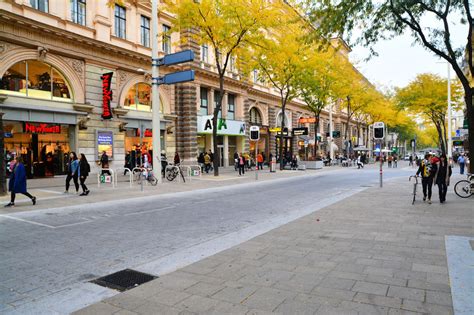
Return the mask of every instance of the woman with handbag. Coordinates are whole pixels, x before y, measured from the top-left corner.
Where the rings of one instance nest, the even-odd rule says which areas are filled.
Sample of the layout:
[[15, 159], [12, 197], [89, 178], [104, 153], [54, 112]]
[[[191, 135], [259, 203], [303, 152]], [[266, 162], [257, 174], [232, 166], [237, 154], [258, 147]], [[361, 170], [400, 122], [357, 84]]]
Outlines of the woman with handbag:
[[26, 170], [22, 162], [21, 156], [17, 156], [15, 160], [16, 162], [12, 167], [11, 165], [12, 170], [9, 181], [9, 190], [11, 193], [11, 201], [4, 207], [14, 207], [15, 203], [15, 198], [17, 193], [20, 193], [30, 198], [34, 206], [36, 203], [36, 197], [27, 192], [27, 185]]

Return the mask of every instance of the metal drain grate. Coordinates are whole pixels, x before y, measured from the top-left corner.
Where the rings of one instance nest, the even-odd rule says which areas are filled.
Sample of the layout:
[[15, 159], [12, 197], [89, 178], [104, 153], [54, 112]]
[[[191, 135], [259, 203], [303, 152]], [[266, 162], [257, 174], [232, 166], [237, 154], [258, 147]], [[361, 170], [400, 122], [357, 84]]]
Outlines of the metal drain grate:
[[129, 269], [126, 269], [91, 281], [89, 282], [117, 290], [122, 292], [133, 288], [157, 278], [158, 277], [148, 274]]

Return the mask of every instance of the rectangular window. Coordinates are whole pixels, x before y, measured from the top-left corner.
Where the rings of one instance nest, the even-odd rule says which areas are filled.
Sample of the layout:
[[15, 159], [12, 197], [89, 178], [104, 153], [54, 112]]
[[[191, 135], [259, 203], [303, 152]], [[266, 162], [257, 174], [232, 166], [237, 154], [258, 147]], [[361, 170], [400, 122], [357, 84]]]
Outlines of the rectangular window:
[[200, 115], [208, 115], [208, 89], [203, 87], [201, 87], [200, 90]]
[[75, 23], [85, 26], [86, 24], [86, 0], [72, 0], [70, 1], [71, 7], [71, 11], [72, 21]]
[[146, 47], [150, 47], [150, 20], [149, 18], [142, 15], [141, 18], [141, 45], [142, 45]]
[[163, 52], [166, 54], [170, 54], [171, 52], [171, 40], [170, 27], [166, 25], [163, 25], [162, 47]]
[[235, 56], [231, 56], [230, 58], [230, 62], [229, 66], [230, 72], [235, 72], [236, 68], [236, 58]]
[[126, 9], [123, 7], [116, 4], [115, 5], [115, 36], [120, 37], [118, 38], [126, 39]]
[[258, 70], [254, 69], [256, 70], [253, 70], [253, 83], [256, 83], [254, 84], [258, 83]]
[[30, 0], [30, 4], [33, 8], [38, 10], [44, 12], [48, 13], [49, 11], [49, 7], [48, 0]]
[[201, 48], [201, 61], [208, 63], [209, 61], [209, 51], [208, 46], [207, 44], [203, 44]]
[[235, 120], [235, 95], [232, 94], [228, 94], [228, 103], [227, 118], [230, 119]]

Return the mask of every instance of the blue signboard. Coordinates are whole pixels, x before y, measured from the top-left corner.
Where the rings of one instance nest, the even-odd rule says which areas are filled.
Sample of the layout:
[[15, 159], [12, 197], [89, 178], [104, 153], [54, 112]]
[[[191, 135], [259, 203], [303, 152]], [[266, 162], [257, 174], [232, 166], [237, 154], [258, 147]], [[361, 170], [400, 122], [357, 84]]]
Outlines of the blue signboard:
[[186, 70], [188, 71], [184, 71], [176, 72], [168, 74], [161, 78], [161, 80], [160, 84], [172, 84], [186, 82], [195, 80], [194, 79], [194, 71], [192, 70]]
[[178, 52], [173, 54], [169, 54], [163, 57], [160, 61], [160, 65], [173, 65], [191, 61], [195, 60], [194, 59], [194, 52], [191, 50], [186, 50], [184, 51]]

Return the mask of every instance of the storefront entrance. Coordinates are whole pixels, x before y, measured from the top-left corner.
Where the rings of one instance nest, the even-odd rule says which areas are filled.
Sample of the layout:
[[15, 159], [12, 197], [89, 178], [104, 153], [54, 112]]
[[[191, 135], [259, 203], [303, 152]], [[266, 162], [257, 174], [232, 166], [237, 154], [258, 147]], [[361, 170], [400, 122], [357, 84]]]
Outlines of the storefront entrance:
[[[284, 136], [283, 139], [283, 158], [292, 157], [293, 153], [292, 142], [292, 137], [288, 136]], [[280, 141], [280, 137], [281, 136], [277, 135], [276, 142], [276, 152], [277, 162], [279, 159]]]
[[[153, 134], [151, 129], [145, 129], [142, 136], [140, 136], [140, 129], [136, 128], [128, 128], [125, 133], [125, 146], [126, 162], [128, 162], [128, 167], [132, 169], [137, 166], [141, 166], [143, 163], [142, 152], [148, 152], [152, 158], [153, 156], [153, 151], [152, 138]], [[160, 137], [161, 151], [164, 151], [166, 146], [164, 138], [165, 130], [161, 130]], [[167, 157], [169, 161], [174, 157]], [[153, 161], [149, 161], [150, 165]]]
[[71, 146], [74, 136], [75, 127], [70, 125], [22, 122], [6, 121], [4, 123], [6, 157], [10, 156], [10, 160], [19, 155], [23, 158], [28, 178], [37, 177], [43, 177], [67, 174], [67, 168], [68, 156], [71, 150]]

